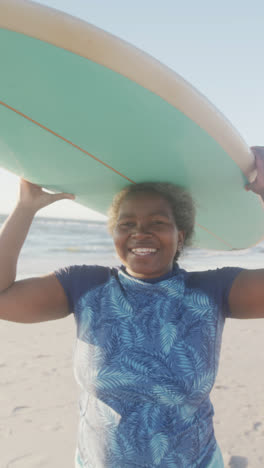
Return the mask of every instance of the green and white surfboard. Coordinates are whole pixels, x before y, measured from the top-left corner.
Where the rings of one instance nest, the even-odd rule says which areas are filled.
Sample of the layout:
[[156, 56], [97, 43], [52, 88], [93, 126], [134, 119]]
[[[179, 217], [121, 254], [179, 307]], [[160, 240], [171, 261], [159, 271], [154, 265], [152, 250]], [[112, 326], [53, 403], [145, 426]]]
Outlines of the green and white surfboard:
[[114, 194], [129, 183], [148, 181], [167, 181], [182, 185], [191, 191], [197, 203], [196, 246], [217, 249], [245, 248], [255, 244], [264, 236], [263, 208], [259, 198], [243, 189], [246, 181], [254, 179], [254, 157], [238, 133], [211, 103], [176, 73], [143, 52], [123, 41], [87, 23], [58, 11], [24, 0], [0, 0], [0, 166], [50, 190], [74, 193], [78, 202], [102, 213], [106, 212]]

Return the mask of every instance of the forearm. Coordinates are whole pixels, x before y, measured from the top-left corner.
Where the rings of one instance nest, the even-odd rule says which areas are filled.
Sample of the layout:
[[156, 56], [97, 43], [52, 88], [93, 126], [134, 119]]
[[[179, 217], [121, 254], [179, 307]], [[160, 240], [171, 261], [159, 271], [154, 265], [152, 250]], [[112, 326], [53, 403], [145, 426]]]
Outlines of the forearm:
[[20, 192], [17, 205], [13, 212], [5, 222], [0, 232], [0, 293], [10, 287], [14, 282], [16, 278], [17, 261], [22, 247], [27, 235], [35, 214], [39, 210], [57, 201], [64, 199], [75, 199], [73, 195], [64, 193], [54, 194], [48, 193], [40, 187], [21, 178], [20, 185]]
[[0, 232], [0, 293], [12, 285], [16, 277], [17, 263], [20, 252], [25, 240], [34, 217], [35, 211], [18, 203], [12, 213], [5, 222]]

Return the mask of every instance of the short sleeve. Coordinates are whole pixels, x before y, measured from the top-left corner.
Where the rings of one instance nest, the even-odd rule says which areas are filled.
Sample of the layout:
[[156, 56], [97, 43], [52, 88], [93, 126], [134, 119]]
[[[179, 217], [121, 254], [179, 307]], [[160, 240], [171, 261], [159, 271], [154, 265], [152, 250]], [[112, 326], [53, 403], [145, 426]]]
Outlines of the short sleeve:
[[106, 267], [95, 265], [74, 265], [72, 266], [66, 267], [55, 271], [54, 273], [57, 278], [61, 284], [64, 290], [69, 302], [71, 312], [74, 312], [76, 310], [76, 306], [80, 298], [89, 291], [95, 288], [101, 284], [107, 281], [111, 273], [111, 269]]
[[219, 285], [221, 286], [222, 294], [222, 308], [223, 312], [226, 317], [230, 317], [231, 313], [229, 305], [229, 296], [231, 288], [236, 277], [240, 274], [243, 269], [242, 268], [226, 267], [225, 268], [219, 269], [217, 271]]
[[189, 284], [193, 288], [198, 288], [206, 293], [210, 297], [211, 297], [225, 317], [230, 317], [231, 315], [229, 304], [229, 296], [232, 285], [236, 277], [240, 274], [243, 269], [238, 267], [226, 267], [214, 270], [210, 270], [202, 272], [194, 272], [190, 274]]

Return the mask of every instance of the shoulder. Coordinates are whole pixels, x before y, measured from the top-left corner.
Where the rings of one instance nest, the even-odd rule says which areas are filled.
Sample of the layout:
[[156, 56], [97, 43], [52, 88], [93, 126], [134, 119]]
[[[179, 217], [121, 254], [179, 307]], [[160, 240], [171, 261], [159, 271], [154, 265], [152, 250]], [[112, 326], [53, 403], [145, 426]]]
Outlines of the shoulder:
[[192, 287], [196, 287], [196, 286], [205, 288], [217, 286], [221, 287], [228, 283], [232, 283], [237, 276], [243, 269], [238, 267], [224, 267], [210, 270], [200, 271], [194, 271], [188, 272], [184, 270], [185, 274], [185, 280], [188, 286]]
[[226, 316], [230, 316], [229, 303], [229, 297], [232, 286], [237, 277], [244, 269], [237, 267], [225, 267], [211, 270], [201, 271], [187, 272], [184, 270], [185, 287], [192, 292], [198, 292], [207, 296], [212, 300], [214, 304], [222, 310]]
[[58, 270], [54, 272], [55, 275], [62, 285], [71, 305], [72, 309], [75, 302], [82, 296], [92, 290], [108, 282], [112, 276], [116, 274], [117, 269], [103, 266], [95, 265], [73, 265]]
[[72, 281], [84, 281], [89, 280], [89, 286], [91, 287], [96, 286], [98, 282], [103, 282], [108, 279], [111, 274], [112, 269], [108, 267], [96, 265], [72, 265], [60, 269], [54, 272], [56, 276], [59, 280], [68, 279]]

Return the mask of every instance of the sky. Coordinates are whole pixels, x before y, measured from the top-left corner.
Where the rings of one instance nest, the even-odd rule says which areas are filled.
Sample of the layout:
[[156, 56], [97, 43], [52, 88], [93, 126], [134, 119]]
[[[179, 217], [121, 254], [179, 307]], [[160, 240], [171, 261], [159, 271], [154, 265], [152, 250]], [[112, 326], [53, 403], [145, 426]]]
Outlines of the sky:
[[[262, 113], [264, 106], [264, 62], [263, 58], [264, 42], [264, 0], [224, 0], [220, 2], [204, 0], [128, 0], [42, 0], [38, 2], [76, 16], [112, 33], [138, 47], [156, 58], [177, 72], [210, 100], [234, 125], [248, 145], [264, 145], [264, 119]], [[45, 216], [103, 219], [95, 213], [70, 201], [63, 201], [41, 210], [40, 215]], [[17, 200], [18, 178], [0, 168], [0, 213], [9, 213]]]

